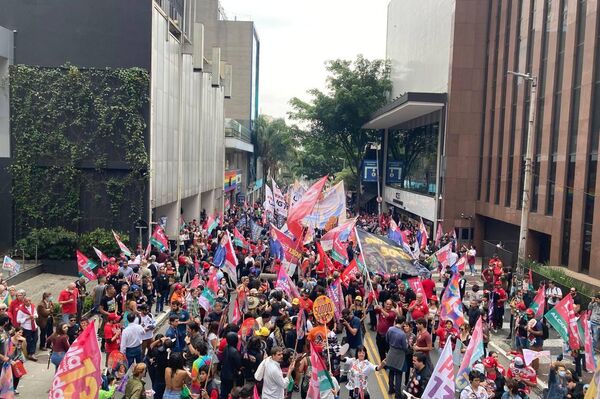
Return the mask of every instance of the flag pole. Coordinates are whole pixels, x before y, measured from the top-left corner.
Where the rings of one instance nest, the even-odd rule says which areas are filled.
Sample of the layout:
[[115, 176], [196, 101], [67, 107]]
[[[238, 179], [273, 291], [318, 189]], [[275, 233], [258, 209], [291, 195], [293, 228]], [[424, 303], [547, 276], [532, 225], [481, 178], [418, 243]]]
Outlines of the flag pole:
[[[358, 233], [356, 225], [355, 224], [354, 229], [354, 230], [358, 245], [360, 250], [360, 254], [362, 255], [365, 262], [365, 269], [363, 272], [367, 281], [368, 281], [370, 288], [373, 293], [375, 292], [373, 288], [372, 283], [366, 264], [366, 258], [365, 258], [361, 242]], [[376, 297], [374, 297], [375, 306], [376, 305], [378, 305], [378, 301]]]

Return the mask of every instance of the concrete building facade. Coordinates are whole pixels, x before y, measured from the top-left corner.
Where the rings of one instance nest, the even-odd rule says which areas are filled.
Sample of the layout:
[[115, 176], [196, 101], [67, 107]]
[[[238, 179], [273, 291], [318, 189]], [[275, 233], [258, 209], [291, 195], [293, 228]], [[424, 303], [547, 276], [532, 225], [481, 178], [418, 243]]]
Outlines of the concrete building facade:
[[[6, 44], [14, 34], [13, 45], [7, 46], [14, 51], [13, 63], [18, 64], [55, 67], [70, 63], [81, 68], [120, 68], [139, 67], [147, 70], [150, 75], [150, 99], [147, 112], [146, 149], [150, 156], [150, 175], [144, 200], [145, 206], [143, 218], [148, 222], [166, 221], [166, 232], [173, 237], [177, 237], [181, 219], [188, 220], [199, 217], [203, 208], [209, 213], [221, 212], [223, 205], [223, 178], [225, 166], [225, 127], [224, 102], [227, 87], [231, 87], [231, 77], [224, 72], [229, 67], [218, 58], [204, 58], [203, 36], [199, 33], [201, 26], [195, 18], [198, 0], [180, 1], [158, 0], [151, 1], [139, 0], [124, 2], [113, 0], [99, 2], [88, 0], [74, 2], [61, 0], [53, 2], [8, 0], [0, 4], [0, 25], [8, 29], [0, 31], [0, 84], [7, 65]], [[10, 144], [6, 139], [6, 122], [4, 86], [0, 85], [0, 166], [8, 165], [11, 158], [1, 158], [10, 153]], [[10, 232], [11, 226], [3, 223], [0, 245], [11, 246], [16, 238]], [[10, 199], [10, 174], [0, 185], [0, 204]], [[108, 212], [108, 209], [93, 209], [96, 213]], [[88, 226], [84, 223], [82, 229], [110, 226]], [[6, 172], [6, 167], [2, 167], [1, 178]]]
[[[388, 57], [391, 61], [395, 101], [377, 113], [365, 127], [385, 130], [386, 165], [405, 167], [391, 152], [395, 140], [409, 141], [407, 136], [437, 129], [431, 136], [437, 139], [437, 151], [418, 165], [429, 174], [417, 173], [390, 183], [389, 173], [384, 174], [386, 203], [414, 217], [436, 217], [430, 224], [443, 223], [444, 232], [456, 227], [460, 239], [477, 243], [501, 241], [506, 249], [516, 254], [523, 193], [524, 166], [531, 95], [529, 83], [508, 75], [508, 70], [529, 73], [537, 78], [536, 112], [532, 134], [534, 153], [533, 159], [527, 256], [539, 261], [565, 266], [574, 271], [600, 278], [600, 204], [595, 199], [598, 188], [598, 151], [600, 132], [600, 7], [597, 0], [475, 0], [433, 1], [391, 0], [388, 13]], [[447, 94], [446, 102], [431, 104], [432, 94]], [[447, 63], [441, 60], [448, 50]]]
[[243, 201], [247, 197], [252, 197], [256, 180], [261, 178], [256, 173], [256, 158], [254, 152], [253, 137], [254, 121], [258, 117], [259, 101], [260, 43], [254, 22], [228, 18], [225, 11], [218, 0], [200, 0], [197, 4], [196, 19], [204, 25], [205, 50], [205, 57], [210, 58], [212, 48], [221, 48], [221, 59], [231, 65], [232, 84], [230, 89], [231, 95], [225, 99], [226, 135], [225, 146], [226, 150], [225, 194], [230, 203]]

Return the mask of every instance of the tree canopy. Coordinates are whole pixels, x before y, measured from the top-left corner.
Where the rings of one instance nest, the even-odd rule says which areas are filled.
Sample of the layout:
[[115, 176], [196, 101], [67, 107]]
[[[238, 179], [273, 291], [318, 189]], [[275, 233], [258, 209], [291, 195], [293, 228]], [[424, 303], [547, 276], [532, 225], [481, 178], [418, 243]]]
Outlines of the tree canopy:
[[[296, 97], [290, 100], [293, 111], [288, 115], [293, 119], [306, 124], [308, 128], [300, 137], [301, 146], [306, 150], [303, 154], [311, 167], [329, 169], [326, 173], [339, 172], [346, 166], [354, 178], [350, 179], [358, 192], [360, 165], [364, 155], [366, 144], [376, 139], [376, 131], [361, 129], [373, 113], [387, 102], [392, 86], [390, 79], [390, 64], [383, 60], [368, 60], [359, 55], [356, 60], [336, 60], [327, 62], [326, 67], [328, 74], [326, 92], [314, 88], [308, 92], [312, 98], [308, 103]], [[346, 159], [346, 165], [338, 157]]]

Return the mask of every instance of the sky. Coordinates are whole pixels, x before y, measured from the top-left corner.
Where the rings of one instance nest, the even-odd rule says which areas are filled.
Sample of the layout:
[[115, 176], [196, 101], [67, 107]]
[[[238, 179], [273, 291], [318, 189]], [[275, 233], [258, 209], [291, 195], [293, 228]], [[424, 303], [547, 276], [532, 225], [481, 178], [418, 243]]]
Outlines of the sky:
[[359, 53], [369, 59], [384, 58], [385, 54], [387, 4], [389, 0], [372, 0], [368, 1], [348, 0], [220, 0], [228, 19], [254, 20], [260, 43], [259, 113], [276, 117], [285, 117], [290, 110], [289, 100], [295, 96], [307, 101], [311, 98], [306, 92], [312, 88], [325, 89], [326, 78], [325, 61], [335, 59], [355, 59]]

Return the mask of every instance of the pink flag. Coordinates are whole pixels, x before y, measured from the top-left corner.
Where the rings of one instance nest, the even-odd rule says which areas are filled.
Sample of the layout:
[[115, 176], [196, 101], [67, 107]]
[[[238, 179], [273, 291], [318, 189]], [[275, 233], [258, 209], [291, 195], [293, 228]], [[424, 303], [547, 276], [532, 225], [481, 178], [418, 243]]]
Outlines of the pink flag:
[[590, 371], [596, 369], [596, 362], [594, 354], [593, 341], [588, 323], [588, 312], [583, 312], [580, 318], [584, 333], [583, 340], [585, 351], [585, 359], [586, 369]]
[[253, 395], [253, 399], [260, 399], [260, 397], [258, 392], [257, 385], [254, 385]]
[[235, 324], [239, 324], [242, 318], [242, 315], [238, 301], [236, 300], [234, 303], [232, 318], [232, 323]]
[[330, 284], [327, 289], [327, 296], [333, 301], [334, 305], [334, 312], [336, 320], [340, 320], [342, 311], [345, 307], [341, 285], [341, 281], [339, 277], [335, 281]]
[[451, 243], [448, 243], [448, 244], [441, 248], [437, 251], [435, 253], [436, 258], [444, 267], [448, 266], [448, 259], [449, 255], [451, 252]]
[[440, 221], [437, 226], [436, 236], [435, 241], [434, 243], [436, 247], [438, 247], [440, 243], [443, 233], [443, 229], [442, 224]]
[[296, 322], [297, 338], [299, 340], [303, 338], [304, 338], [306, 331], [307, 326], [306, 319], [306, 314], [303, 308], [301, 308], [298, 314]]

